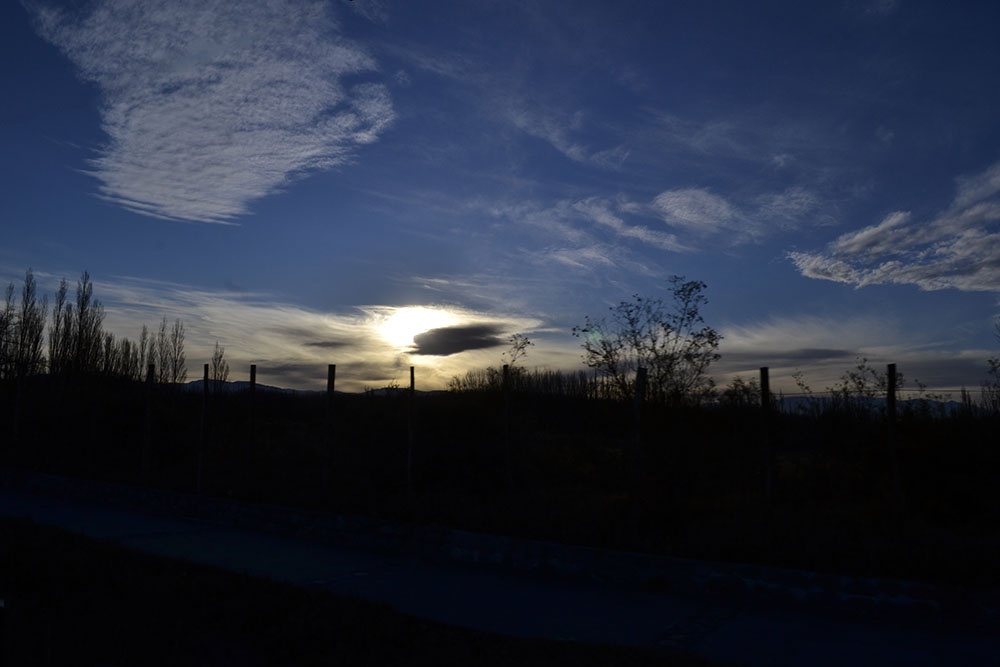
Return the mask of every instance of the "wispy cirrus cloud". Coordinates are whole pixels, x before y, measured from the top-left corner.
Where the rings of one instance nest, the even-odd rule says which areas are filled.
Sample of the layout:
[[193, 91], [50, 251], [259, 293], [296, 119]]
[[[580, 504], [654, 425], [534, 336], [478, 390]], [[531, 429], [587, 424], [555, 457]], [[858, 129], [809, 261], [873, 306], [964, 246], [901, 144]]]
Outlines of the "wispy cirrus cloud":
[[[833, 120], [819, 116], [799, 117], [775, 113], [773, 109], [759, 108], [713, 117], [693, 119], [664, 112], [658, 109], [644, 109], [642, 116], [645, 120], [640, 131], [630, 137], [630, 145], [636, 145], [635, 160], [668, 169], [678, 165], [687, 171], [709, 172], [719, 179], [747, 183], [749, 168], [771, 175], [781, 175], [812, 191], [829, 191], [844, 182], [851, 182], [857, 178], [856, 154], [860, 147], [844, 141]], [[665, 163], [659, 158], [667, 154], [671, 162]]]
[[981, 173], [957, 179], [957, 192], [951, 204], [941, 213], [929, 220], [915, 220], [909, 212], [899, 211], [891, 213], [878, 223], [840, 236], [819, 252], [793, 252], [788, 255], [803, 276], [862, 286], [878, 284], [910, 284], [925, 290], [956, 289], [967, 291], [1000, 291], [1000, 163], [996, 163]]
[[716, 156], [721, 155], [739, 156], [747, 153], [747, 139], [740, 136], [741, 130], [737, 123], [727, 120], [693, 121], [672, 114], [651, 110], [649, 114], [653, 123], [647, 131], [650, 140], [669, 148], [695, 154]]
[[[587, 272], [611, 267], [630, 266], [634, 269], [640, 269], [629, 256], [631, 246], [639, 248], [645, 246], [673, 252], [684, 252], [689, 250], [672, 234], [646, 226], [639, 219], [631, 205], [602, 197], [591, 197], [580, 200], [562, 200], [548, 206], [535, 202], [492, 206], [489, 210], [492, 216], [528, 227], [537, 242], [531, 249], [518, 249], [519, 257], [533, 259], [543, 265], [558, 264], [566, 268]], [[626, 221], [626, 215], [635, 221]]]
[[886, 17], [896, 12], [899, 6], [899, 0], [871, 0], [861, 6], [862, 13], [867, 16], [882, 17]]
[[778, 228], [787, 229], [793, 229], [803, 227], [806, 223], [823, 224], [831, 224], [833, 219], [826, 215], [820, 215], [822, 201], [816, 194], [802, 187], [795, 186], [778, 193], [764, 193], [757, 196], [753, 203], [754, 217], [762, 222]]
[[578, 137], [583, 129], [583, 113], [577, 112], [563, 116], [522, 107], [517, 107], [508, 111], [508, 119], [519, 129], [529, 135], [546, 142], [572, 161], [608, 169], [619, 169], [629, 156], [629, 150], [623, 145], [601, 150], [594, 150]]
[[803, 188], [793, 188], [777, 193], [764, 193], [739, 206], [726, 198], [701, 188], [684, 188], [664, 191], [649, 201], [637, 201], [622, 195], [615, 197], [593, 196], [575, 200], [562, 200], [550, 205], [540, 202], [519, 202], [515, 204], [484, 206], [491, 216], [530, 227], [539, 243], [530, 251], [522, 254], [573, 269], [589, 271], [615, 266], [645, 272], [643, 262], [630, 258], [631, 252], [643, 249], [676, 253], [695, 253], [721, 238], [730, 246], [751, 242], [770, 234], [798, 228], [818, 217], [819, 198]]
[[621, 215], [614, 211], [610, 202], [597, 198], [591, 198], [577, 203], [572, 207], [576, 212], [582, 213], [584, 217], [613, 231], [620, 237], [626, 239], [633, 239], [657, 248], [674, 252], [690, 252], [691, 248], [681, 243], [675, 235], [650, 228], [640, 224], [628, 224]]
[[813, 193], [800, 187], [793, 187], [778, 193], [762, 193], [742, 205], [738, 205], [729, 199], [704, 188], [689, 187], [667, 190], [657, 195], [648, 207], [652, 213], [677, 232], [689, 235], [697, 239], [724, 234], [728, 235], [727, 243], [734, 245], [749, 242], [772, 233], [796, 229], [816, 220], [820, 201]]
[[96, 84], [102, 96], [101, 124], [110, 139], [91, 163], [93, 175], [101, 181], [100, 196], [137, 213], [164, 218], [209, 222], [228, 222], [248, 212], [251, 201], [276, 193], [298, 177], [348, 162], [358, 146], [376, 141], [395, 116], [386, 86], [372, 82], [345, 83], [345, 78], [376, 70], [376, 63], [360, 48], [342, 36], [325, 3], [312, 1], [138, 0], [98, 0], [83, 13], [55, 9], [36, 2], [30, 5], [39, 34], [62, 50], [76, 66], [82, 78]]
[[384, 23], [389, 19], [390, 13], [386, 4], [385, 0], [365, 0], [361, 2], [356, 2], [353, 0], [348, 0], [345, 4], [353, 11], [357, 14], [375, 23]]
[[705, 189], [693, 188], [685, 188], [665, 191], [656, 196], [652, 205], [662, 216], [665, 222], [670, 226], [683, 228], [698, 233], [715, 231], [735, 227], [742, 217], [738, 210], [724, 198]]
[[547, 263], [555, 263], [567, 268], [586, 271], [617, 266], [620, 260], [619, 253], [614, 247], [598, 244], [569, 248], [546, 248], [533, 254]]

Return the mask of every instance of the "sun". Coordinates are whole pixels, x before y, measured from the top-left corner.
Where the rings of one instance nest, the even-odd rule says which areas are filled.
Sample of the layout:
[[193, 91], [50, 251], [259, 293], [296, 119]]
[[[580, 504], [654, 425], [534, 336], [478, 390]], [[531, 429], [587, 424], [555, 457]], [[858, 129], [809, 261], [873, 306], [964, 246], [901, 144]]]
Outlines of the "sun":
[[383, 340], [396, 347], [405, 348], [413, 345], [415, 336], [428, 330], [450, 326], [458, 323], [459, 319], [455, 314], [443, 309], [418, 306], [398, 308], [376, 327]]

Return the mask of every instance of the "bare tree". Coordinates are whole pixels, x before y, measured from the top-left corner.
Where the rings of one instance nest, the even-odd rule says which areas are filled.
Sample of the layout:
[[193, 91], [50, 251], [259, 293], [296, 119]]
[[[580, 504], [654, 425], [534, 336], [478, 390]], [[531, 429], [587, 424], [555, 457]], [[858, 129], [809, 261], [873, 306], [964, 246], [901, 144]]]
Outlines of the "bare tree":
[[[860, 400], [872, 399], [885, 396], [888, 390], [888, 372], [872, 365], [867, 358], [858, 356], [854, 368], [845, 371], [840, 378], [840, 382], [828, 390], [835, 399], [842, 399], [847, 403]], [[895, 387], [898, 396], [904, 383], [903, 373], [897, 373]]]
[[72, 367], [75, 372], [84, 373], [94, 372], [100, 370], [103, 344], [103, 328], [104, 312], [102, 304], [93, 298], [93, 285], [88, 272], [84, 271], [77, 284], [75, 310], [72, 314]]
[[524, 358], [527, 354], [527, 348], [535, 344], [525, 335], [520, 333], [514, 333], [508, 340], [509, 346], [508, 350], [503, 353], [502, 357], [509, 366], [515, 366], [520, 359]]
[[216, 341], [211, 361], [211, 378], [213, 382], [213, 391], [218, 393], [221, 389], [223, 384], [228, 380], [230, 368], [228, 362], [224, 359], [225, 348]]
[[169, 382], [170, 352], [167, 328], [167, 317], [164, 315], [161, 321], [158, 332], [152, 344], [152, 350], [156, 365], [157, 382], [164, 383]]
[[14, 361], [15, 353], [14, 349], [16, 314], [14, 298], [15, 283], [9, 283], [6, 291], [5, 305], [0, 311], [0, 380], [7, 379], [14, 375]]
[[109, 377], [138, 381], [142, 376], [142, 367], [139, 363], [138, 346], [126, 337], [117, 338], [113, 333], [105, 333], [101, 361], [102, 372]]
[[185, 382], [187, 377], [185, 352], [184, 348], [185, 334], [184, 326], [180, 319], [176, 319], [171, 330], [169, 338], [169, 381], [172, 383], [181, 383]]
[[15, 371], [18, 379], [40, 374], [45, 371], [44, 337], [47, 302], [47, 297], [43, 297], [41, 303], [37, 302], [34, 278], [29, 270], [26, 276], [22, 292], [22, 297], [16, 325], [16, 334]]
[[760, 384], [757, 378], [751, 377], [748, 381], [740, 376], [735, 376], [726, 388], [722, 390], [719, 396], [720, 403], [727, 406], [743, 408], [756, 406], [760, 404], [761, 391]]
[[185, 331], [184, 326], [180, 319], [176, 319], [169, 331], [167, 317], [163, 316], [157, 334], [150, 340], [147, 355], [148, 363], [155, 363], [157, 381], [161, 383], [169, 383], [173, 384], [185, 382], [187, 377], [185, 351]]
[[[987, 379], [981, 383], [981, 403], [983, 408], [995, 414], [1000, 412], [1000, 357], [995, 356], [987, 359]], [[994, 335], [1000, 340], [1000, 316], [994, 320]]]
[[147, 326], [143, 323], [137, 348], [137, 355], [138, 375], [139, 379], [144, 379], [146, 375], [148, 364], [156, 364], [156, 356], [154, 346], [154, 341], [151, 337]]
[[21, 301], [16, 324], [16, 342], [15, 365], [17, 377], [22, 378], [42, 373], [45, 367], [44, 348], [44, 335], [47, 306], [47, 297], [43, 297], [40, 304], [37, 299], [37, 287], [31, 268], [26, 273], [22, 288]]
[[640, 366], [647, 369], [648, 384], [647, 395], [650, 400], [675, 403], [701, 395], [712, 388], [714, 382], [707, 374], [709, 366], [720, 358], [717, 349], [722, 338], [713, 328], [703, 325], [700, 307], [708, 302], [703, 293], [707, 285], [700, 281], [686, 281], [681, 275], [670, 278], [672, 300], [669, 304], [660, 299], [650, 299], [637, 295], [610, 308], [610, 317], [593, 319], [586, 316], [584, 326], [573, 328], [573, 334], [582, 339], [583, 359], [588, 366], [599, 370], [611, 379], [619, 396], [625, 398], [632, 395], [636, 371]]
[[143, 376], [143, 367], [140, 362], [139, 357], [139, 345], [127, 338], [123, 337], [118, 342], [115, 348], [115, 353], [117, 360], [119, 371], [119, 377], [133, 381], [141, 380]]
[[102, 347], [100, 355], [100, 365], [102, 374], [111, 377], [115, 377], [119, 375], [121, 371], [121, 361], [117, 355], [118, 342], [113, 333], [108, 332], [103, 335]]
[[70, 352], [72, 336], [72, 307], [67, 301], [68, 284], [66, 280], [62, 279], [56, 292], [52, 315], [52, 322], [49, 329], [49, 373], [66, 373], [69, 369], [71, 356]]
[[77, 284], [75, 306], [67, 301], [68, 286], [66, 280], [62, 279], [56, 293], [49, 333], [49, 370], [53, 373], [75, 372], [80, 373], [101, 371], [104, 340], [103, 330], [104, 310], [99, 301], [93, 299], [93, 285], [86, 270]]
[[37, 285], [33, 275], [33, 271], [29, 268], [26, 272], [20, 295], [20, 303], [15, 302], [15, 286], [12, 282], [7, 287], [4, 304], [0, 312], [0, 378], [21, 378], [42, 373], [45, 369], [44, 338], [47, 303], [47, 297], [43, 297], [40, 304], [37, 297]]

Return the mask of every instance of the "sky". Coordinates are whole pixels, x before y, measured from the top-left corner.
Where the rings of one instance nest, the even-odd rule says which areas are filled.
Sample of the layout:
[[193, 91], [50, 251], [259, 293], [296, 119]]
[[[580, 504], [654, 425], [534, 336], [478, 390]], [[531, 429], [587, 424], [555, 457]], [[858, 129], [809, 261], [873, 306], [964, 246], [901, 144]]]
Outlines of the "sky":
[[509, 336], [520, 332], [534, 342], [522, 364], [532, 368], [585, 370], [574, 328], [635, 294], [669, 300], [671, 275], [705, 282], [704, 321], [724, 336], [711, 373], [720, 386], [769, 366], [773, 387], [793, 392], [796, 371], [816, 391], [830, 386], [860, 358], [897, 365], [911, 389], [916, 379], [932, 388], [978, 387], [999, 347], [993, 323], [1000, 311], [1000, 5], [990, 2], [843, 0], [808, 2], [603, 2], [580, 0], [329, 0], [25, 0], [0, 3], [0, 280], [19, 283], [29, 267], [46, 293], [88, 271], [106, 312], [105, 329], [133, 339], [165, 318], [184, 321], [189, 376], [196, 378], [218, 340], [238, 380], [256, 363], [261, 383], [304, 389], [324, 386], [327, 364], [337, 364], [338, 389], [355, 390], [407, 383], [413, 365], [419, 389], [441, 388], [466, 370], [501, 364]]

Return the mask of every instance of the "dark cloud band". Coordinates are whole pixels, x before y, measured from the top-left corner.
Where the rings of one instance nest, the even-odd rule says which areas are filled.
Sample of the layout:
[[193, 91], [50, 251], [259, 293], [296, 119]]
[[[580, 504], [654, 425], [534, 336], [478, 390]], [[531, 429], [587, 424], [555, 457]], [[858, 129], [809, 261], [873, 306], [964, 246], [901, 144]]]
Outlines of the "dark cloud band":
[[423, 355], [436, 356], [446, 356], [469, 350], [482, 349], [499, 346], [504, 343], [500, 337], [503, 332], [499, 326], [488, 324], [477, 324], [464, 326], [447, 327], [429, 330], [414, 337], [415, 348], [414, 353]]

